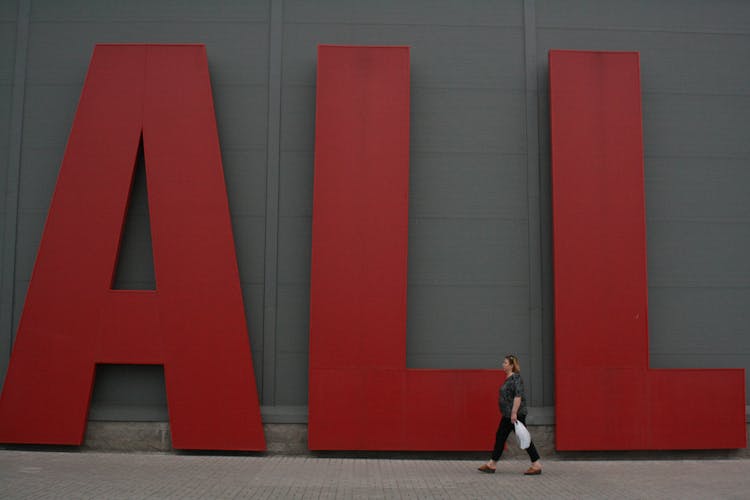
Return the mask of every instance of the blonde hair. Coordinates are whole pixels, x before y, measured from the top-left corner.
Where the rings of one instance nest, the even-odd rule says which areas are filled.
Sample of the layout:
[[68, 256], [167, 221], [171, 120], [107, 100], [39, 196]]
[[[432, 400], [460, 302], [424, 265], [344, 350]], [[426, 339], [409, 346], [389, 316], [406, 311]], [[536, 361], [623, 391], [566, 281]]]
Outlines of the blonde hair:
[[521, 369], [520, 367], [520, 363], [517, 357], [516, 356], [511, 354], [506, 356], [505, 359], [507, 359], [512, 368], [513, 373], [520, 373]]

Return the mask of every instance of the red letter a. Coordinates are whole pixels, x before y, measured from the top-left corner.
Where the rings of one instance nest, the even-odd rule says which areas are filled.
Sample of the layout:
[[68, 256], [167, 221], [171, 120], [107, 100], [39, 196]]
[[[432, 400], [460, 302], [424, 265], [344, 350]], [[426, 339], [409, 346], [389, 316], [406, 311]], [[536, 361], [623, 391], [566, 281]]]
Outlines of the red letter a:
[[[137, 46], [97, 46], [92, 60], [70, 136], [29, 289], [0, 404], [0, 442], [78, 445], [83, 441], [95, 364], [164, 364], [173, 446], [184, 449], [261, 450], [265, 448], [223, 174], [204, 46]], [[112, 291], [112, 282], [140, 136], [145, 151], [156, 282], [156, 291]]]

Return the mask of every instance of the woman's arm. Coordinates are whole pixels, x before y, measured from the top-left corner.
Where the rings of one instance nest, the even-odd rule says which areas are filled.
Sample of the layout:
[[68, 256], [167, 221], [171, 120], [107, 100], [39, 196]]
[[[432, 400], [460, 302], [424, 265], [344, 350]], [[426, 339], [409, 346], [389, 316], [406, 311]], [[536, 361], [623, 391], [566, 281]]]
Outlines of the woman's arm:
[[510, 418], [511, 422], [515, 424], [517, 420], [517, 413], [520, 407], [521, 401], [521, 397], [517, 396], [515, 397], [514, 397], [512, 410]]

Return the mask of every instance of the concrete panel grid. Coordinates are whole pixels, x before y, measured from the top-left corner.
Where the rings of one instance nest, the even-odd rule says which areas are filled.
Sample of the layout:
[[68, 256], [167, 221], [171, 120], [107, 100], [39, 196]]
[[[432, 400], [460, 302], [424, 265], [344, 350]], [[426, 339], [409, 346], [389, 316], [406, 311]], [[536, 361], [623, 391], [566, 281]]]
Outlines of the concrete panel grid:
[[[12, 328], [15, 332], [54, 184], [92, 50], [95, 43], [204, 43], [207, 48], [233, 224], [252, 347], [256, 354], [256, 377], [260, 386], [262, 370], [262, 335], [252, 335], [262, 331], [265, 194], [268, 102], [268, 2], [237, 2], [208, 10], [204, 4], [186, 5], [144, 3], [92, 2], [33, 2], [29, 23], [28, 60], [26, 65], [23, 142], [16, 260]], [[134, 196], [126, 225], [132, 228], [125, 236], [120, 257], [125, 264], [118, 287], [141, 288], [153, 286], [141, 271], [149, 267], [148, 226], [145, 222], [145, 186], [134, 185]], [[127, 377], [124, 370], [105, 370], [100, 373], [102, 387], [110, 387], [116, 393], [148, 391], [153, 377]], [[106, 405], [114, 404], [106, 389], [95, 393], [94, 406], [105, 410], [93, 412], [92, 418], [119, 419], [116, 412], [106, 410]], [[159, 415], [167, 404], [162, 390]], [[131, 403], [138, 407], [137, 397]]]
[[[750, 374], [750, 344], [745, 333], [747, 292], [750, 281], [746, 256], [750, 248], [748, 199], [738, 186], [747, 185], [748, 135], [746, 124], [750, 119], [747, 60], [750, 56], [750, 9], [745, 2], [659, 2], [636, 8], [620, 2], [565, 2], [537, 1], [538, 55], [541, 59], [550, 48], [601, 50], [635, 50], [640, 51], [644, 131], [647, 237], [649, 280], [649, 332], [652, 368], [744, 368]], [[539, 147], [545, 162], [549, 155], [549, 135], [543, 128]], [[540, 103], [547, 114], [545, 69], [541, 69]], [[544, 287], [552, 283], [547, 276]]]
[[[408, 329], [407, 365], [411, 367], [450, 368], [496, 367], [498, 353], [489, 356], [481, 339], [494, 338], [493, 344], [505, 344], [526, 332], [527, 316], [526, 201], [518, 197], [525, 191], [524, 135], [522, 2], [479, 3], [476, 9], [456, 14], [459, 5], [453, 2], [430, 3], [429, 13], [413, 14], [420, 6], [389, 2], [373, 6], [335, 2], [317, 5], [313, 13], [307, 3], [285, 2], [284, 57], [282, 116], [282, 180], [287, 170], [284, 158], [294, 158], [295, 166], [306, 160], [307, 193], [311, 192], [315, 65], [317, 44], [409, 45], [411, 49], [411, 144]], [[294, 215], [305, 220], [286, 224], [300, 226], [300, 241], [308, 242], [309, 202]], [[492, 304], [510, 312], [509, 316], [489, 314], [487, 300], [514, 297], [514, 305]], [[296, 248], [301, 277], [293, 281], [307, 282], [309, 267], [305, 249]], [[307, 325], [308, 300], [297, 302], [300, 328]], [[527, 342], [523, 341], [516, 351], [528, 352]], [[478, 303], [461, 297], [486, 298]], [[286, 257], [280, 257], [280, 269], [285, 267]], [[476, 243], [474, 247], [461, 244], [468, 240]], [[282, 181], [282, 212], [285, 198]]]

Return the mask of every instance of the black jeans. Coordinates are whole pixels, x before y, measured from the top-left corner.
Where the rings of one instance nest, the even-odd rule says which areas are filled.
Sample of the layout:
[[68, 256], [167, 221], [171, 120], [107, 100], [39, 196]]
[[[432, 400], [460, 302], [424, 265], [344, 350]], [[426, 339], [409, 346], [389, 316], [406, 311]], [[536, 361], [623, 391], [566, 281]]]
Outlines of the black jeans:
[[[495, 444], [492, 456], [492, 461], [498, 461], [502, 455], [505, 443], [511, 431], [514, 431], [514, 426], [509, 417], [503, 416], [500, 422], [497, 430]], [[540, 459], [540, 457], [534, 445], [533, 441], [531, 441], [530, 445], [526, 450], [532, 463]], [[517, 420], [521, 421], [525, 426], [525, 416], [519, 416]]]

